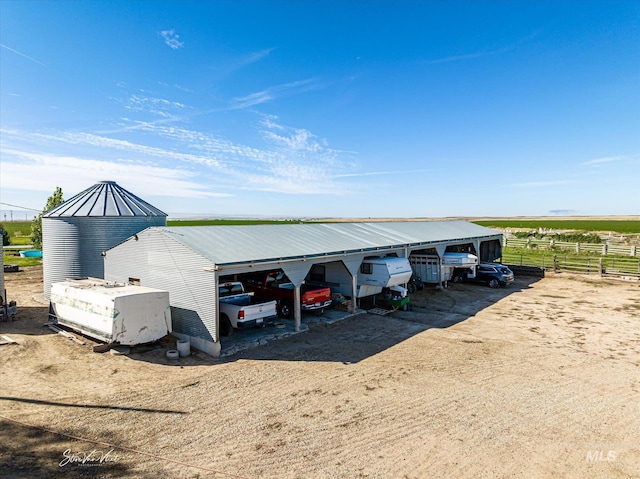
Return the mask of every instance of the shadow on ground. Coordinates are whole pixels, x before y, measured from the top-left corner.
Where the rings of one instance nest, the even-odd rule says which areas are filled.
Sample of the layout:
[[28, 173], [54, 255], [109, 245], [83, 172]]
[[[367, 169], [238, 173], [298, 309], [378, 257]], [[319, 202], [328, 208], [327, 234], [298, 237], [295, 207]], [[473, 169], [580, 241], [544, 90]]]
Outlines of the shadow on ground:
[[131, 453], [112, 448], [106, 445], [78, 440], [12, 421], [0, 418], [0, 476], [7, 479], [36, 478], [79, 478], [96, 477], [107, 478], [138, 477], [144, 479], [151, 479], [157, 475], [142, 473], [138, 471], [132, 472], [133, 465], [139, 459]]
[[540, 280], [540, 277], [520, 277], [515, 283], [505, 288], [492, 289], [480, 284], [453, 284], [443, 290], [430, 287], [413, 294], [410, 308], [406, 311], [399, 310], [385, 316], [370, 314], [357, 315], [332, 324], [319, 323], [308, 330], [305, 334], [287, 337], [279, 341], [273, 341], [258, 348], [242, 351], [232, 356], [228, 360], [240, 359], [322, 361], [349, 363], [356, 363], [379, 353], [429, 329], [436, 328], [447, 328], [464, 321], [473, 316], [483, 309], [514, 293], [530, 288], [532, 284]]
[[[132, 347], [128, 353], [129, 358], [163, 365], [184, 367], [208, 365], [241, 359], [254, 359], [324, 361], [355, 363], [378, 353], [430, 328], [446, 328], [466, 320], [485, 308], [510, 295], [526, 289], [542, 278], [534, 276], [518, 276], [515, 283], [504, 288], [493, 289], [483, 285], [470, 283], [451, 284], [445, 289], [436, 289], [432, 284], [413, 294], [407, 311], [398, 310], [384, 316], [365, 313], [374, 307], [372, 302], [362, 301], [361, 308], [356, 315], [328, 309], [322, 316], [303, 315], [302, 330], [295, 333], [293, 321], [280, 320], [276, 326], [272, 325], [260, 329], [237, 331], [229, 338], [222, 338], [222, 358], [215, 358], [194, 350], [194, 354], [175, 360], [167, 359], [166, 352], [170, 349], [176, 349], [177, 338], [168, 336], [154, 344]], [[48, 308], [30, 307], [20, 311], [15, 322], [0, 323], [0, 334], [54, 334], [42, 324], [47, 321]], [[98, 342], [77, 335], [87, 343], [87, 350]]]

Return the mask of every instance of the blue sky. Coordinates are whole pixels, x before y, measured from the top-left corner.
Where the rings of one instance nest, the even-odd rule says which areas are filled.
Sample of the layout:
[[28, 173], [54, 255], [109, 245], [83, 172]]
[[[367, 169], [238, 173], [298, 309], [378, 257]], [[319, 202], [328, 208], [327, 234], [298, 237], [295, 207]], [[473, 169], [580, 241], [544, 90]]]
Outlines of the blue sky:
[[544, 215], [639, 215], [640, 203], [640, 2], [636, 1], [304, 1], [0, 1], [0, 137], [1, 209], [22, 218], [29, 212], [8, 204], [40, 210], [58, 185], [68, 198], [101, 180], [112, 180], [173, 216], [412, 217]]

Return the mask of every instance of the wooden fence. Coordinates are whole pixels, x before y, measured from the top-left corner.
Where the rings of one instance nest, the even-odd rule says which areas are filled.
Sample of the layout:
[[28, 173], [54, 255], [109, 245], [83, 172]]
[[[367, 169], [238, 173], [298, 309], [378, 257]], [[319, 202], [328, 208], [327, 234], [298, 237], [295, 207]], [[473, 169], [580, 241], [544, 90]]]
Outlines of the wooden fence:
[[634, 246], [582, 243], [577, 243], [556, 241], [552, 239], [547, 240], [530, 238], [525, 239], [511, 238], [504, 238], [504, 246], [513, 248], [547, 250], [556, 250], [569, 251], [577, 253], [597, 254], [605, 256], [610, 255], [640, 257], [640, 247]]
[[536, 267], [544, 270], [557, 272], [562, 271], [592, 274], [598, 274], [602, 276], [628, 277], [640, 279], [640, 259], [632, 258], [608, 257], [590, 257], [586, 256], [580, 257], [558, 254], [529, 255], [516, 253], [503, 253], [502, 263], [507, 265]]

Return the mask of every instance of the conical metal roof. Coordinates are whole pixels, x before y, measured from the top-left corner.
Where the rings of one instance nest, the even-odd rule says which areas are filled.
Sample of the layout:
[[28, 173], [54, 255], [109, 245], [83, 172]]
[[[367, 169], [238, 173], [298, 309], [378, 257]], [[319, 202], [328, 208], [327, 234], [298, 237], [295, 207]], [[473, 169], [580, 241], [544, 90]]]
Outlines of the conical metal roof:
[[168, 215], [118, 185], [113, 181], [101, 181], [47, 212], [42, 217], [165, 217]]

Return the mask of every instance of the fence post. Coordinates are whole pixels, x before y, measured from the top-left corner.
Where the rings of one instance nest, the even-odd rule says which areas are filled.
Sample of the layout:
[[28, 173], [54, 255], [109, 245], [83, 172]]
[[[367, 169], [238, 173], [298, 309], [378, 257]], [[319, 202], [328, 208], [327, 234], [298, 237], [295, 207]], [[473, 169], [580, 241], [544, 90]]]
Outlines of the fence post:
[[634, 244], [632, 247], [631, 245], [630, 254], [633, 257], [637, 256], [636, 255], [636, 247]]
[[599, 273], [602, 278], [603, 275], [603, 259], [601, 256], [599, 259]]
[[554, 273], [557, 273], [557, 255], [553, 255], [553, 269]]

